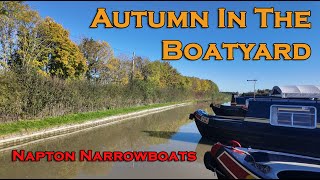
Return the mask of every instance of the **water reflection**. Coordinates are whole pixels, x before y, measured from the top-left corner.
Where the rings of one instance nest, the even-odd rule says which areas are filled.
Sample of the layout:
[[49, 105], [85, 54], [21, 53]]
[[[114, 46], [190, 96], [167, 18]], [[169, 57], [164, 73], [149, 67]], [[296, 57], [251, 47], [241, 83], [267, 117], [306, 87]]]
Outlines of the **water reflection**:
[[179, 141], [181, 141], [195, 143], [199, 140], [199, 135], [195, 133], [185, 132], [177, 132], [159, 131], [142, 131], [148, 133], [149, 136], [162, 138], [174, 140]]
[[[94, 129], [51, 140], [35, 143], [19, 148], [28, 151], [78, 151], [82, 149], [86, 150], [101, 151], [197, 151], [197, 162], [168, 162], [164, 163], [156, 162], [81, 162], [47, 162], [43, 160], [39, 162], [11, 162], [11, 153], [2, 154], [0, 158], [0, 177], [3, 178], [214, 178], [214, 174], [205, 168], [202, 161], [204, 152], [210, 149], [210, 145], [203, 143], [200, 135], [194, 123], [188, 119], [188, 115], [196, 109], [202, 107], [203, 109], [203, 104], [191, 105], [193, 106], [182, 107], [155, 114], [109, 126]], [[205, 107], [209, 106], [206, 102]]]

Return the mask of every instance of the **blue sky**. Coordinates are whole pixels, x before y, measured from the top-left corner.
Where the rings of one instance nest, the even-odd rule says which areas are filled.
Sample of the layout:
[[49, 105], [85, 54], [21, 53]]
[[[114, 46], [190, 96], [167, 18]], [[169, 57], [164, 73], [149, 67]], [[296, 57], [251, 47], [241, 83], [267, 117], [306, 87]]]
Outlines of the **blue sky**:
[[[105, 40], [114, 48], [116, 54], [125, 54], [129, 55], [133, 52], [140, 56], [147, 57], [151, 60], [157, 60], [161, 59], [162, 47], [161, 40], [180, 40], [184, 45], [193, 42], [200, 43], [205, 50], [209, 43], [217, 43], [219, 46], [221, 42], [232, 43], [238, 42], [245, 43], [268, 43], [268, 47], [272, 50], [272, 43], [306, 43], [310, 45], [312, 50], [311, 57], [305, 61], [267, 61], [263, 60], [257, 61], [242, 61], [242, 55], [239, 50], [235, 50], [235, 61], [229, 61], [226, 60], [220, 61], [211, 60], [207, 61], [200, 60], [196, 61], [191, 61], [184, 59], [177, 61], [171, 61], [171, 63], [178, 71], [187, 76], [194, 76], [212, 80], [217, 83], [221, 91], [248, 91], [253, 89], [252, 83], [245, 81], [248, 79], [258, 79], [257, 88], [262, 89], [267, 88], [271, 88], [275, 85], [288, 85], [319, 84], [320, 66], [319, 38], [320, 22], [320, 2], [202, 2], [86, 2], [39, 2], [33, 1], [27, 3], [34, 9], [40, 12], [41, 17], [51, 16], [56, 22], [61, 24], [70, 31], [72, 39], [77, 43], [82, 36], [91, 37], [98, 40]], [[198, 28], [192, 29], [184, 29], [178, 28], [168, 29], [164, 28], [158, 29], [152, 29], [145, 25], [144, 28], [138, 29], [134, 28], [135, 19], [132, 19], [131, 26], [124, 29], [106, 29], [101, 26], [95, 29], [90, 29], [89, 27], [95, 15], [96, 11], [99, 7], [107, 8], [108, 15], [113, 11], [120, 11], [120, 12], [133, 10], [140, 11], [145, 10], [160, 11], [209, 11], [209, 28], [205, 29]], [[259, 29], [259, 15], [253, 13], [253, 7], [274, 7], [276, 11], [298, 11], [311, 10], [311, 16], [308, 21], [312, 23], [312, 29], [287, 29], [283, 28], [279, 29], [270, 28], [264, 29]], [[238, 12], [241, 11], [247, 11], [247, 28], [243, 29], [236, 28], [232, 29], [217, 29], [217, 9], [223, 6], [227, 10]], [[269, 26], [273, 25], [273, 18], [271, 15], [268, 19]], [[226, 50], [221, 50], [222, 57], [226, 57]]]

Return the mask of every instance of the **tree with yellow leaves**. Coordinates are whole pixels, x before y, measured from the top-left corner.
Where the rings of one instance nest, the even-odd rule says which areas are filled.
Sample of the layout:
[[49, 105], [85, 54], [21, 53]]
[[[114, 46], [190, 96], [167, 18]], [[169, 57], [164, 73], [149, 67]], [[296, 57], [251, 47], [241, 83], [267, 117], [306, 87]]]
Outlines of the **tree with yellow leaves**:
[[83, 38], [79, 46], [80, 49], [86, 59], [86, 62], [88, 66], [88, 70], [86, 73], [87, 79], [101, 79], [101, 72], [105, 67], [108, 61], [112, 60], [114, 55], [113, 51], [108, 43], [104, 41], [97, 41], [91, 38]]
[[69, 32], [63, 28], [60, 24], [56, 23], [53, 19], [47, 17], [39, 24], [37, 38], [41, 39], [42, 42], [44, 42], [43, 47], [45, 49], [41, 54], [40, 58], [37, 61], [45, 63], [44, 71], [51, 75], [64, 79], [73, 78], [79, 78], [84, 75], [88, 68], [84, 57], [79, 48], [75, 43], [70, 40], [69, 36]]
[[0, 68], [7, 68], [11, 66], [16, 63], [16, 55], [24, 56], [25, 62], [30, 62], [31, 60], [30, 56], [34, 57], [35, 55], [34, 50], [37, 45], [33, 40], [37, 40], [33, 37], [35, 33], [34, 28], [40, 19], [40, 18], [37, 12], [30, 9], [28, 5], [27, 5], [22, 2], [18, 2], [2, 1], [0, 4]]

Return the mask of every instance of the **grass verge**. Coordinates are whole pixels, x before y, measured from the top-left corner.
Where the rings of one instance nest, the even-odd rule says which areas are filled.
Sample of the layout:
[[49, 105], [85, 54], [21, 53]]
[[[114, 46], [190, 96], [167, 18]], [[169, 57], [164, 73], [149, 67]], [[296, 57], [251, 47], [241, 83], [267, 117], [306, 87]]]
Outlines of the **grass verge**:
[[6, 123], [0, 124], [0, 136], [2, 136], [15, 133], [32, 131], [33, 130], [39, 130], [57, 126], [62, 125], [72, 124], [76, 124], [91, 120], [107, 117], [109, 116], [123, 114], [137, 111], [160, 107], [170, 105], [177, 104], [177, 102], [173, 103], [165, 103], [148, 105], [132, 107], [114, 109], [102, 111], [89, 112], [83, 113], [70, 114], [61, 116], [44, 118], [35, 120], [22, 120], [15, 122]]

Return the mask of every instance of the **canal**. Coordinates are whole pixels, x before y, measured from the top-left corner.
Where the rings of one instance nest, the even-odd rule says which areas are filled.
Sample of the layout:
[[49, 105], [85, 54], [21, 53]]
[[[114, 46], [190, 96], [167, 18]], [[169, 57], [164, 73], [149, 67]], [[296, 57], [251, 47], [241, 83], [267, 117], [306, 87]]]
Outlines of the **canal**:
[[197, 152], [197, 160], [192, 162], [93, 162], [80, 161], [70, 162], [48, 162], [44, 159], [38, 162], [11, 162], [11, 152], [1, 153], [0, 160], [0, 178], [211, 178], [216, 178], [215, 174], [205, 168], [203, 161], [204, 152], [210, 150], [211, 144], [202, 139], [196, 127], [194, 122], [188, 119], [189, 114], [199, 108], [205, 109], [209, 112], [209, 103], [199, 103], [191, 105], [177, 108], [139, 118], [134, 119], [116, 124], [84, 131], [66, 136], [39, 142], [19, 147], [17, 150], [36, 151], [77, 151], [81, 150], [106, 151], [187, 151], [193, 151]]

